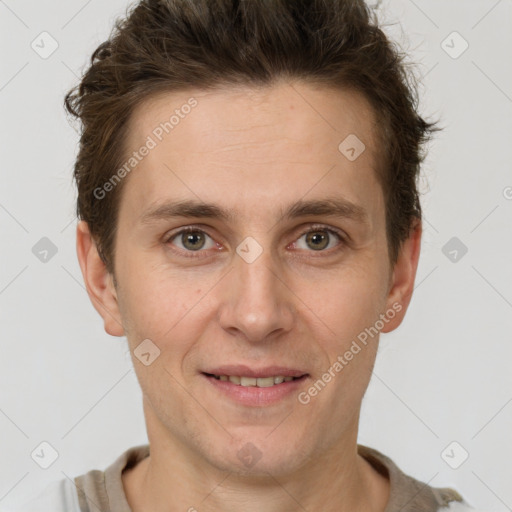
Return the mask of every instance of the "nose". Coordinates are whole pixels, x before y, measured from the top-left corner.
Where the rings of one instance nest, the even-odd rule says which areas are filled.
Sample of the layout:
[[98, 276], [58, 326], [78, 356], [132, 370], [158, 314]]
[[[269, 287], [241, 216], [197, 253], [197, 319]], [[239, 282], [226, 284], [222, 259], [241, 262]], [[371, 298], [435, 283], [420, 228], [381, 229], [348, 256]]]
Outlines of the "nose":
[[294, 321], [294, 296], [287, 282], [281, 265], [274, 261], [270, 252], [265, 250], [254, 261], [250, 262], [236, 254], [233, 260], [233, 267], [225, 277], [224, 292], [219, 313], [219, 320], [222, 328], [231, 334], [253, 344], [265, 343], [292, 329]]

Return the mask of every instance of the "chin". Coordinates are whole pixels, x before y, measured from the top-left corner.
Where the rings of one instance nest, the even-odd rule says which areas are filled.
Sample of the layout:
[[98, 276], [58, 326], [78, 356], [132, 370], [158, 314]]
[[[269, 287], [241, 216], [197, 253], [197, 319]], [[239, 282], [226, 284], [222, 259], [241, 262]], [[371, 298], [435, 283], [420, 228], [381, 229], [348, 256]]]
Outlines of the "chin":
[[215, 452], [209, 454], [210, 463], [222, 471], [228, 471], [240, 476], [263, 477], [285, 475], [293, 473], [305, 466], [310, 457], [308, 447], [302, 442], [293, 439], [287, 434], [272, 438], [273, 434], [268, 435], [268, 429], [264, 434], [240, 436], [237, 439], [233, 438], [230, 443], [219, 450], [220, 445], [216, 444]]

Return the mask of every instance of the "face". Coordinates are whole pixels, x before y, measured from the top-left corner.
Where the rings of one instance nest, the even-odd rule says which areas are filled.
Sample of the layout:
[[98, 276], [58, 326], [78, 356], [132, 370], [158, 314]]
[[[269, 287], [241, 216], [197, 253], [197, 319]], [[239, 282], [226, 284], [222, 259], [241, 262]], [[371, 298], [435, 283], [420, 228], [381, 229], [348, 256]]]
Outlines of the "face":
[[[380, 152], [376, 142], [376, 118], [366, 101], [355, 92], [341, 92], [305, 84], [284, 83], [266, 88], [245, 88], [160, 94], [135, 110], [127, 143], [132, 153], [152, 139], [155, 144], [125, 179], [119, 213], [114, 265], [117, 287], [105, 286], [102, 313], [108, 333], [127, 336], [132, 355], [144, 339], [145, 365], [133, 355], [133, 363], [142, 389], [150, 442], [156, 439], [188, 451], [189, 456], [218, 468], [238, 472], [283, 474], [302, 468], [312, 460], [329, 457], [346, 444], [355, 443], [360, 406], [370, 378], [376, 354], [378, 334], [367, 334], [392, 330], [400, 323], [406, 308], [416, 263], [410, 255], [390, 269], [386, 239], [384, 198], [375, 174]], [[355, 159], [351, 149], [340, 151], [339, 144], [351, 134], [364, 143], [366, 149]], [[160, 126], [178, 109], [179, 119], [167, 133]]]

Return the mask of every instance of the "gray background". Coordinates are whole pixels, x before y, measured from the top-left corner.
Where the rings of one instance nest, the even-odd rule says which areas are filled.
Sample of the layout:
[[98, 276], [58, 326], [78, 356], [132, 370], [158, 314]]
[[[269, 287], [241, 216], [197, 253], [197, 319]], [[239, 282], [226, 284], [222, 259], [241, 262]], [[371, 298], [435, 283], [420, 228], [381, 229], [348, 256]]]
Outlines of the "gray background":
[[[434, 486], [453, 486], [474, 505], [488, 511], [512, 510], [511, 428], [512, 418], [512, 268], [511, 263], [512, 178], [511, 167], [512, 137], [512, 1], [387, 0], [377, 8], [389, 25], [385, 30], [420, 62], [422, 113], [440, 117], [445, 130], [436, 136], [423, 170], [424, 237], [414, 297], [404, 324], [395, 332], [381, 336], [381, 348], [373, 378], [363, 404], [359, 442], [375, 447], [392, 458], [404, 471]], [[0, 362], [0, 508], [10, 508], [40, 492], [49, 482], [106, 467], [128, 447], [147, 442], [140, 393], [124, 339], [107, 336], [85, 292], [75, 250], [74, 192], [71, 176], [78, 136], [66, 119], [62, 105], [64, 93], [76, 82], [94, 49], [108, 36], [114, 18], [124, 12], [127, 1], [72, 0], [30, 1], [0, 0], [0, 145], [1, 157], [0, 218], [1, 227], [0, 316], [2, 335]], [[59, 456], [47, 470], [40, 467], [52, 453], [42, 442], [51, 443]], [[56, 248], [42, 259], [46, 236]], [[46, 454], [39, 460], [30, 456], [34, 451]], [[53, 43], [59, 47], [48, 56]]]

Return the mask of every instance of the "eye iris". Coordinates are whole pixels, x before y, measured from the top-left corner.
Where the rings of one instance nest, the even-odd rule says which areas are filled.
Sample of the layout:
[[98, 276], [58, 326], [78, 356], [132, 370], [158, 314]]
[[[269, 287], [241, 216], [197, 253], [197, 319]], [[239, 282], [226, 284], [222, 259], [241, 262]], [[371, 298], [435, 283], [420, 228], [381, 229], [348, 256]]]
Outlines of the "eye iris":
[[[314, 250], [320, 250], [324, 248], [328, 245], [328, 237], [325, 233], [325, 232], [318, 231], [314, 231], [309, 233], [306, 235], [306, 240], [309, 245], [309, 242], [313, 242], [313, 246], [312, 246]], [[320, 242], [320, 245], [317, 244], [317, 242]], [[326, 242], [324, 243], [322, 245], [322, 242]], [[320, 233], [324, 233], [325, 234], [320, 234]]]
[[[197, 250], [203, 247], [205, 242], [204, 238], [204, 234], [196, 231], [194, 232], [190, 232], [182, 234], [182, 242], [185, 247], [192, 250]], [[198, 240], [202, 242], [199, 246], [193, 244]], [[191, 243], [191, 246], [187, 245], [187, 244]]]

